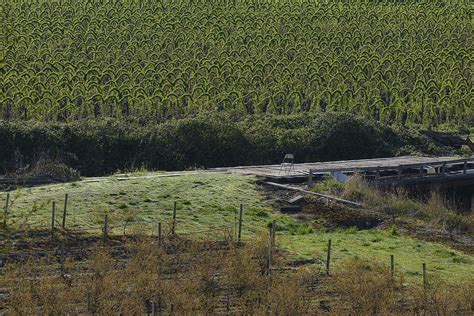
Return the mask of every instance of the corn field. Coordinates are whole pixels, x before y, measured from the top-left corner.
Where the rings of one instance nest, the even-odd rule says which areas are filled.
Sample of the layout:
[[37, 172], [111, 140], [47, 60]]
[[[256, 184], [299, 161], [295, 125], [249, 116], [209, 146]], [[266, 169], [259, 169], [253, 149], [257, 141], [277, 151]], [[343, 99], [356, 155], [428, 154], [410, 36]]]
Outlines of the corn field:
[[246, 115], [267, 113], [278, 114], [321, 111], [340, 111], [356, 113], [386, 123], [398, 125], [419, 124], [430, 126], [468, 122], [474, 118], [472, 64], [473, 11], [468, 1], [408, 1], [222, 0], [125, 0], [80, 1], [76, 0], [2, 0], [2, 41], [5, 46], [0, 53], [2, 61], [2, 92], [0, 96], [0, 117], [6, 120], [70, 121], [82, 119], [110, 117], [159, 121], [210, 112], [228, 112]]

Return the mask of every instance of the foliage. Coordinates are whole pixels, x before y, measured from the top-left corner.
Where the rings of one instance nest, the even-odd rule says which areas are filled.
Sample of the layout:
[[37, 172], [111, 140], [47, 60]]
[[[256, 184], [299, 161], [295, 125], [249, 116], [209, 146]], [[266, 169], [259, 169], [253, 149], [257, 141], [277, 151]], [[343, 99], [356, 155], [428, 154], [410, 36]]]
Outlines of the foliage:
[[417, 124], [434, 127], [440, 124], [469, 125], [474, 121], [472, 78], [472, 59], [469, 52], [472, 44], [470, 1], [364, 1], [263, 1], [247, 0], [225, 1], [212, 0], [204, 1], [77, 1], [73, 0], [47, 1], [8, 0], [3, 2], [2, 63], [3, 87], [0, 96], [0, 116], [7, 120], [69, 121], [103, 117], [135, 118], [141, 121], [159, 121], [210, 112], [229, 112], [237, 117], [261, 113], [283, 114], [305, 112], [346, 111], [396, 125]]
[[329, 193], [336, 194], [342, 192], [345, 188], [345, 187], [344, 183], [342, 183], [331, 177], [327, 177], [320, 182], [317, 182], [311, 189], [311, 191], [318, 193]]
[[281, 251], [275, 251], [273, 255], [275, 268], [270, 276], [267, 272], [266, 267], [268, 236], [261, 235], [249, 242], [238, 245], [231, 243], [193, 242], [177, 239], [167, 239], [162, 247], [154, 238], [134, 236], [119, 246], [96, 247], [86, 255], [68, 259], [64, 265], [64, 272], [51, 258], [47, 260], [36, 258], [26, 262], [7, 265], [0, 281], [0, 285], [6, 294], [2, 299], [7, 314], [73, 314], [90, 315], [116, 314], [138, 315], [155, 313], [174, 314], [206, 314], [297, 315], [322, 314], [329, 311], [331, 315], [380, 315], [393, 314], [400, 315], [425, 313], [431, 315], [471, 314], [474, 309], [472, 294], [474, 283], [471, 276], [462, 281], [453, 283], [438, 280], [432, 270], [428, 271], [428, 284], [424, 285], [404, 283], [399, 271], [400, 262], [396, 261], [394, 274], [390, 274], [388, 264], [368, 259], [353, 259], [332, 267], [336, 268], [329, 278], [316, 266], [288, 267], [281, 259]]
[[120, 170], [132, 170], [144, 167], [149, 169], [172, 170], [188, 168], [226, 166], [267, 163], [279, 163], [286, 153], [294, 153], [298, 162], [321, 160], [349, 159], [390, 156], [409, 142], [421, 150], [427, 147], [422, 137], [415, 133], [409, 140], [402, 134], [393, 129], [353, 115], [341, 113], [321, 113], [309, 115], [305, 114], [285, 116], [272, 116], [236, 121], [230, 116], [225, 114], [173, 120], [158, 124], [141, 125], [136, 122], [127, 122], [109, 119], [79, 121], [68, 123], [10, 122], [0, 121], [0, 139], [2, 139], [2, 149], [0, 153], [0, 173], [5, 173], [35, 162], [43, 158], [60, 161], [77, 170], [86, 176], [107, 174]]

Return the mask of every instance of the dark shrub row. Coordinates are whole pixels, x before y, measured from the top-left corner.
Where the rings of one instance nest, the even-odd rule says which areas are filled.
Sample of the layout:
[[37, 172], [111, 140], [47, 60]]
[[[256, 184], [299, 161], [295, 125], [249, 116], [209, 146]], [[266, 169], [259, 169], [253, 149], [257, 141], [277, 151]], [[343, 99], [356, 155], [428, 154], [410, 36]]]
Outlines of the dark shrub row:
[[271, 163], [279, 163], [285, 153], [294, 153], [298, 162], [349, 159], [390, 156], [399, 153], [409, 146], [416, 149], [422, 149], [425, 145], [422, 138], [415, 133], [406, 131], [399, 131], [353, 115], [341, 113], [325, 113], [284, 116], [251, 117], [242, 121], [236, 121], [226, 115], [216, 115], [171, 121], [159, 124], [142, 125], [130, 122], [105, 120], [95, 121], [78, 121], [65, 124], [55, 123], [15, 122], [0, 122], [0, 173], [6, 173], [33, 164], [41, 158], [57, 159], [78, 170], [84, 175], [100, 175], [126, 169], [132, 169], [143, 166], [152, 169], [175, 170], [193, 167], [208, 167]]

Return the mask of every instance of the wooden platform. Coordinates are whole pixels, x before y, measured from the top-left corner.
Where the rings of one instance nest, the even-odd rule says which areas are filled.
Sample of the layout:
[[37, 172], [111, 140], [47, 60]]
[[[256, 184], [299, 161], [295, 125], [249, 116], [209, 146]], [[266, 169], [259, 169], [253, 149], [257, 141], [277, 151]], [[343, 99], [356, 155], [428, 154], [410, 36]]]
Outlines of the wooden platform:
[[445, 162], [453, 161], [458, 159], [451, 157], [428, 157], [406, 156], [397, 157], [370, 159], [335, 161], [325, 162], [303, 163], [294, 164], [292, 171], [287, 174], [282, 170], [280, 165], [266, 165], [244, 166], [225, 168], [217, 168], [213, 170], [227, 171], [233, 173], [248, 175], [253, 175], [263, 177], [283, 177], [308, 176], [310, 169], [319, 172], [323, 172], [356, 170], [363, 171], [368, 169], [381, 168], [391, 168], [396, 169], [400, 166], [425, 165], [441, 165]]

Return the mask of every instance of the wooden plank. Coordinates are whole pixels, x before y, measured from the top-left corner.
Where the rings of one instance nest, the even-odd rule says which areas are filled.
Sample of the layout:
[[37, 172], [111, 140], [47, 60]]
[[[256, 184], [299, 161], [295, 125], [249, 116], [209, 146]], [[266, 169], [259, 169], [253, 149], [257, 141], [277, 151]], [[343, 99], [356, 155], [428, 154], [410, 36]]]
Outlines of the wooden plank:
[[328, 195], [318, 193], [305, 190], [300, 188], [287, 185], [280, 184], [272, 182], [263, 182], [266, 184], [277, 187], [285, 189], [297, 191], [316, 196], [324, 198], [338, 202], [344, 204], [359, 208], [363, 207], [364, 206], [360, 203], [355, 202], [336, 197]]

